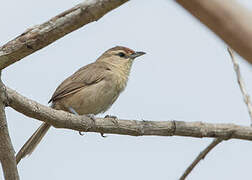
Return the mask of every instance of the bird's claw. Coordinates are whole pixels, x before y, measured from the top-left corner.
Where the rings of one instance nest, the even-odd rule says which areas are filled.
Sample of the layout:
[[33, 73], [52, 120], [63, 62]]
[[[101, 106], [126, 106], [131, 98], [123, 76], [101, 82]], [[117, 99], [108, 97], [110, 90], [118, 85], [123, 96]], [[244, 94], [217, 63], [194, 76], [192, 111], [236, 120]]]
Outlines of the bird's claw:
[[118, 125], [118, 120], [117, 122], [118, 118], [116, 116], [112, 115], [107, 115], [103, 118], [110, 118], [113, 124]]
[[108, 137], [104, 135], [104, 133], [100, 133], [100, 135], [104, 138]]
[[[87, 115], [83, 115], [89, 118], [93, 121], [94, 124], [95, 122], [95, 115], [93, 114], [85, 114]], [[87, 128], [86, 131], [80, 131], [79, 130], [79, 135], [83, 136], [84, 135], [86, 134], [83, 132], [85, 132], [90, 128]]]
[[103, 118], [107, 118], [118, 119], [116, 116], [112, 115], [107, 115]]
[[95, 121], [95, 115], [93, 114], [86, 114], [86, 116], [90, 118], [94, 123]]

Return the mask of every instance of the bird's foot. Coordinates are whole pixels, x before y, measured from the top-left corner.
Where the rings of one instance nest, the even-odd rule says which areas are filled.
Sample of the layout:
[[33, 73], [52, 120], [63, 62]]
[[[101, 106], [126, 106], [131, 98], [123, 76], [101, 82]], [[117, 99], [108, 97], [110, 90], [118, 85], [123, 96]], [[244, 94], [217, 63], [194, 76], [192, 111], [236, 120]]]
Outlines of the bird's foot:
[[[107, 118], [111, 119], [111, 120], [114, 124], [118, 124], [117, 119], [119, 119], [115, 116], [109, 115], [107, 115], [103, 118]], [[100, 135], [104, 138], [108, 137], [104, 135], [104, 133], [100, 133]]]
[[[93, 114], [87, 114], [83, 116], [86, 116], [92, 120], [94, 124], [95, 122], [95, 115]], [[79, 131], [79, 135], [83, 136], [84, 135], [86, 134], [82, 131]], [[88, 128], [87, 127], [87, 129], [88, 129]]]
[[82, 131], [79, 131], [79, 135], [84, 136], [86, 134]]
[[[72, 107], [68, 107], [69, 112], [73, 113], [71, 114], [79, 115]], [[86, 134], [82, 131], [79, 131], [79, 135], [84, 136]]]
[[108, 137], [103, 134], [105, 133], [100, 133], [101, 137], [105, 138]]
[[116, 116], [112, 115], [107, 115], [103, 118], [107, 118], [111, 119], [112, 123], [116, 125], [118, 125], [118, 120], [117, 122], [118, 118]]
[[107, 115], [103, 118], [109, 118], [118, 119], [117, 116], [111, 115]]
[[93, 114], [87, 114], [85, 115], [89, 118], [95, 123], [95, 115]]

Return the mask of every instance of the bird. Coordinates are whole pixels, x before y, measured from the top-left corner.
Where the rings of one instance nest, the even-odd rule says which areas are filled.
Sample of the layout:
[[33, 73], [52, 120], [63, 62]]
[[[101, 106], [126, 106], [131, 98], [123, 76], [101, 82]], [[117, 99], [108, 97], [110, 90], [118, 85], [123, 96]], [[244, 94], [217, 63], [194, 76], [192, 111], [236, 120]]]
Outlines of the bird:
[[[61, 110], [78, 115], [90, 115], [90, 117], [107, 111], [116, 100], [127, 85], [128, 79], [134, 59], [147, 53], [140, 51], [135, 51], [129, 48], [121, 46], [116, 46], [109, 49], [102, 54], [96, 61], [85, 66], [76, 71], [76, 72], [64, 80], [56, 89], [48, 103], [51, 103], [51, 107], [56, 110]], [[47, 123], [42, 123], [40, 126], [26, 142], [17, 154], [16, 159], [17, 164], [26, 156], [31, 154], [48, 131], [51, 125]]]

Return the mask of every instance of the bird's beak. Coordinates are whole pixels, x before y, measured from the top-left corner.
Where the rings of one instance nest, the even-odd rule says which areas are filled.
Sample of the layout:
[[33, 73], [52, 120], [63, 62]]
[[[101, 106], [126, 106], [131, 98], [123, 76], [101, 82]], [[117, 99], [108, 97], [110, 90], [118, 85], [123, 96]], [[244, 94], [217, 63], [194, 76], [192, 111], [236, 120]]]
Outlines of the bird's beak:
[[134, 59], [147, 53], [143, 52], [136, 52], [132, 54], [129, 56], [131, 59]]

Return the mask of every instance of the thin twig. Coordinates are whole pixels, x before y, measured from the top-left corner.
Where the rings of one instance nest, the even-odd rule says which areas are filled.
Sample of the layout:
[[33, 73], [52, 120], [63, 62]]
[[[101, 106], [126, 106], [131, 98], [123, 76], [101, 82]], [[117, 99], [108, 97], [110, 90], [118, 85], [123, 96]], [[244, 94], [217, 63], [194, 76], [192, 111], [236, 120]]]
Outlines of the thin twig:
[[[246, 103], [248, 110], [251, 122], [250, 126], [251, 125], [252, 127], [252, 107], [250, 99], [250, 97], [247, 92], [245, 86], [245, 85], [241, 76], [240, 69], [238, 64], [234, 56], [234, 53], [232, 49], [231, 48], [227, 48], [232, 60], [235, 72], [236, 72], [237, 80], [238, 83], [243, 96], [244, 102]], [[180, 178], [180, 180], [184, 180], [198, 163], [199, 163], [201, 159], [204, 159], [207, 154], [216, 146], [220, 143], [221, 143], [223, 139], [219, 138], [213, 140], [213, 142], [202, 151], [191, 164]]]
[[201, 160], [203, 160], [208, 153], [216, 146], [224, 140], [220, 138], [216, 138], [218, 139], [214, 139], [212, 143], [210, 144], [201, 152], [200, 153], [196, 158], [190, 165], [183, 174], [180, 178], [179, 180], [183, 180], [190, 174], [193, 169], [200, 161]]
[[238, 83], [243, 96], [243, 99], [247, 106], [250, 118], [251, 124], [250, 122], [250, 126], [252, 126], [252, 107], [249, 94], [248, 94], [246, 89], [245, 86], [244, 82], [242, 78], [239, 65], [236, 59], [235, 59], [233, 50], [231, 48], [227, 48], [228, 51], [231, 57], [235, 72], [237, 77], [237, 81]]

